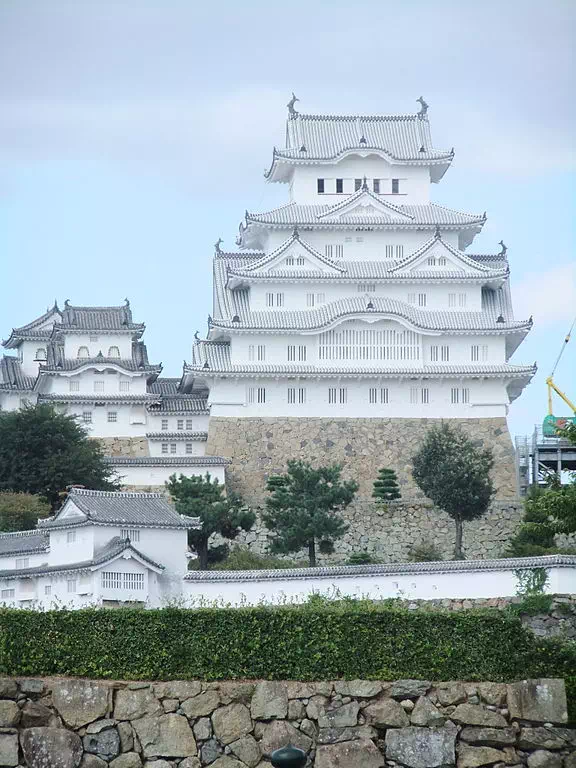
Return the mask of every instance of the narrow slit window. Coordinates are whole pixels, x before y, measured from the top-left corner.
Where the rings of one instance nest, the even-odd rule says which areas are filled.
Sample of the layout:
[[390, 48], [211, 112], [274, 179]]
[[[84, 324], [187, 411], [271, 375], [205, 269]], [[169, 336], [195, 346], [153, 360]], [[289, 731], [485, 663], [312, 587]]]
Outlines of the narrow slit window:
[[336, 179], [336, 193], [339, 194], [343, 193], [343, 179]]
[[392, 194], [398, 194], [400, 190], [400, 180], [398, 179], [392, 179]]
[[325, 180], [322, 178], [318, 178], [317, 181], [317, 192], [322, 195], [325, 191]]

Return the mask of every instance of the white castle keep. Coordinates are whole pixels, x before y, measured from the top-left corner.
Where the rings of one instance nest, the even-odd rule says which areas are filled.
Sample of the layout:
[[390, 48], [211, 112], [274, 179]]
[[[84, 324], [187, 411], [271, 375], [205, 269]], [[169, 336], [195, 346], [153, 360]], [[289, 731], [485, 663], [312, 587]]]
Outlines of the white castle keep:
[[[299, 114], [294, 99], [289, 103], [285, 148], [275, 149], [266, 180], [289, 185], [289, 203], [266, 213], [246, 213], [238, 238], [239, 252], [223, 252], [218, 241], [214, 258], [213, 308], [206, 340], [197, 338], [181, 379], [161, 379], [159, 366], [150, 364], [141, 337], [145, 326], [133, 322], [130, 307], [57, 307], [12, 333], [4, 345], [18, 356], [4, 357], [0, 370], [0, 406], [14, 409], [24, 398], [48, 401], [79, 415], [93, 436], [105, 439], [113, 463], [129, 485], [159, 485], [174, 471], [193, 474], [207, 470], [223, 478], [225, 463], [236, 458], [233, 432], [254, 427], [278, 443], [273, 423], [298, 422], [307, 429], [312, 420], [346, 420], [352, 432], [359, 421], [382, 425], [425, 419], [452, 419], [506, 429], [505, 419], [510, 402], [518, 397], [535, 372], [535, 365], [512, 365], [509, 360], [532, 326], [532, 319], [514, 320], [505, 244], [495, 254], [467, 253], [487, 214], [461, 213], [430, 201], [431, 184], [440, 183], [455, 153], [433, 148], [425, 101], [418, 114], [375, 116], [328, 116]], [[270, 469], [280, 468], [278, 454], [267, 463]], [[230, 458], [206, 455], [206, 439], [209, 452], [224, 453]], [[220, 439], [224, 424], [228, 440]]]

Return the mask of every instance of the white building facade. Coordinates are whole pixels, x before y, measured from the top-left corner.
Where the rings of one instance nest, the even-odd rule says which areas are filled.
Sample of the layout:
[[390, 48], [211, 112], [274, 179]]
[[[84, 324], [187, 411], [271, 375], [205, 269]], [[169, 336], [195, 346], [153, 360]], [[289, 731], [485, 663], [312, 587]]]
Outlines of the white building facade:
[[531, 320], [515, 320], [512, 307], [505, 245], [495, 254], [474, 254], [466, 251], [486, 220], [486, 214], [460, 213], [430, 201], [431, 184], [439, 183], [452, 162], [453, 152], [433, 148], [426, 106], [417, 115], [369, 116], [330, 116], [298, 114], [291, 103], [286, 126], [286, 148], [275, 151], [266, 181], [288, 185], [289, 203], [266, 213], [247, 213], [238, 238], [240, 253], [223, 253], [218, 243], [214, 259], [214, 306], [207, 340], [195, 342], [191, 364], [185, 367], [184, 384], [187, 392], [207, 391], [211, 417], [287, 418], [505, 418], [509, 406], [535, 373], [535, 365], [511, 365], [509, 359], [531, 327]]

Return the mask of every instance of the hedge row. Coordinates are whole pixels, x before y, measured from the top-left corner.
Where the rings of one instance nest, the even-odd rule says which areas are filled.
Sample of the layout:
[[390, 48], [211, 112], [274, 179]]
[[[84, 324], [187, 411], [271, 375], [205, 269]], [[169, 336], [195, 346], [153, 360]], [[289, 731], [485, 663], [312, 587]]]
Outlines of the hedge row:
[[529, 677], [570, 677], [576, 668], [576, 644], [538, 640], [514, 617], [497, 611], [437, 612], [416, 612], [372, 603], [272, 607], [181, 609], [113, 609], [60, 610], [43, 612], [14, 609], [0, 609], [0, 673], [7, 675], [58, 675], [116, 679], [219, 679], [254, 678], [314, 680], [346, 678], [381, 679], [419, 678], [437, 680], [472, 680], [505, 681]]

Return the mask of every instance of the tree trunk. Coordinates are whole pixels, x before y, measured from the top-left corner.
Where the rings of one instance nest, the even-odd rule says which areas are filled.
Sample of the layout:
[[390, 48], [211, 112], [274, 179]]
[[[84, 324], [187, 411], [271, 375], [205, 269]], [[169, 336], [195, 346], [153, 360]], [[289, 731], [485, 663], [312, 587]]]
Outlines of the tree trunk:
[[309, 567], [316, 567], [316, 556], [315, 539], [311, 539], [308, 544], [309, 558]]
[[208, 570], [208, 538], [204, 538], [201, 542], [198, 542], [196, 549], [197, 549], [199, 564], [199, 570]]
[[462, 548], [463, 524], [462, 520], [456, 517], [455, 521], [456, 531], [454, 553], [454, 560], [465, 560], [464, 554]]

